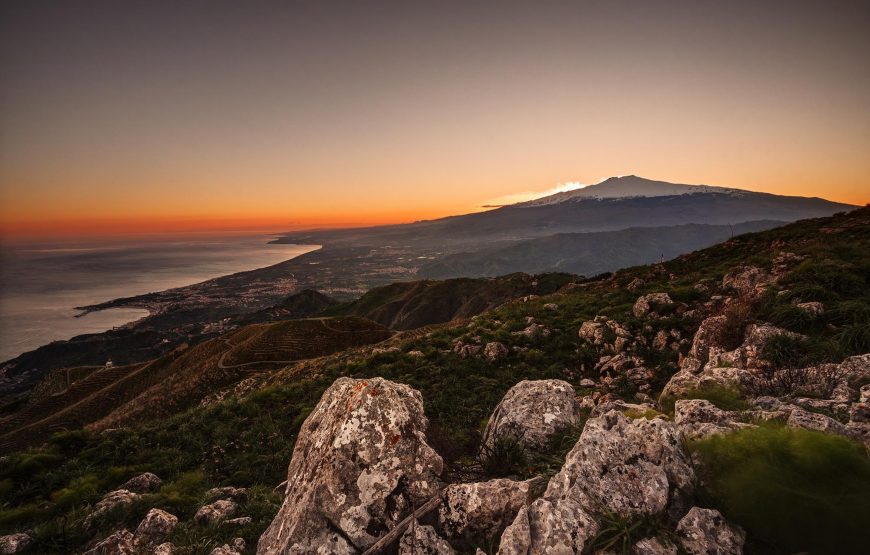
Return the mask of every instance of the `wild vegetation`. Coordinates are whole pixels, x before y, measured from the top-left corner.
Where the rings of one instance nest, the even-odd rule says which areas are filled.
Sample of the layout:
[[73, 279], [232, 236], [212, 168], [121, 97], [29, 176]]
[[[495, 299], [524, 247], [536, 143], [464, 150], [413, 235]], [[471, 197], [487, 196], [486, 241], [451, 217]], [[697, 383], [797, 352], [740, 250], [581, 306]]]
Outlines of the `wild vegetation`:
[[[37, 552], [70, 552], [117, 528], [120, 522], [133, 527], [148, 506], [170, 509], [182, 522], [171, 539], [185, 553], [206, 553], [235, 534], [253, 546], [281, 503], [271, 489], [283, 481], [299, 429], [325, 389], [339, 377], [382, 377], [420, 390], [429, 422], [428, 441], [444, 457], [451, 480], [510, 475], [520, 477], [555, 473], [581, 429], [566, 429], [547, 449], [536, 452], [506, 442], [480, 455], [480, 441], [488, 416], [507, 390], [522, 379], [558, 378], [570, 382], [581, 395], [593, 392], [582, 380], [600, 380], [598, 350], [576, 333], [582, 324], [600, 315], [620, 321], [638, 340], [634, 352], [651, 372], [647, 396], [655, 399], [688, 352], [691, 341], [678, 341], [677, 350], [652, 348], [657, 332], [670, 329], [690, 340], [703, 316], [696, 308], [722, 294], [721, 279], [729, 270], [747, 263], [770, 270], [778, 253], [785, 250], [806, 258], [760, 298], [735, 310], [730, 325], [765, 320], [807, 339], [775, 339], [764, 352], [775, 368], [830, 362], [870, 351], [866, 325], [870, 311], [870, 208], [848, 214], [800, 222], [769, 231], [735, 237], [727, 242], [659, 265], [638, 267], [552, 288], [553, 294], [520, 298], [460, 323], [370, 348], [336, 354], [253, 375], [246, 383], [208, 404], [182, 408], [164, 418], [99, 433], [79, 430], [56, 434], [44, 446], [8, 455], [0, 464], [0, 533], [32, 529]], [[819, 553], [848, 553], [854, 538], [866, 539], [868, 467], [866, 453], [849, 440], [782, 428], [764, 427], [694, 444], [709, 484], [701, 499], [747, 529], [751, 540], [747, 547], [759, 553], [809, 549]], [[246, 511], [254, 520], [243, 528], [204, 530], [190, 520], [208, 487], [231, 486], [252, 488]], [[133, 475], [146, 471], [160, 475], [166, 484], [152, 496], [86, 527], [88, 508]], [[620, 521], [615, 515], [595, 545], [620, 550], [639, 532], [648, 533], [656, 523]], [[707, 399], [723, 410], [740, 411], [747, 407], [743, 390], [713, 387], [696, 389], [684, 397]], [[654, 326], [631, 310], [639, 295], [667, 292], [674, 304], [663, 308]], [[483, 345], [495, 341], [508, 347], [508, 355], [494, 360], [457, 351], [457, 342]], [[617, 375], [607, 389], [614, 398], [632, 399], [641, 392], [633, 381]], [[793, 312], [794, 303], [823, 302], [824, 312], [810, 316]], [[661, 411], [672, 412], [674, 399], [662, 399]], [[816, 538], [793, 532], [797, 529], [820, 531]], [[794, 524], [818, 517], [820, 524]]]

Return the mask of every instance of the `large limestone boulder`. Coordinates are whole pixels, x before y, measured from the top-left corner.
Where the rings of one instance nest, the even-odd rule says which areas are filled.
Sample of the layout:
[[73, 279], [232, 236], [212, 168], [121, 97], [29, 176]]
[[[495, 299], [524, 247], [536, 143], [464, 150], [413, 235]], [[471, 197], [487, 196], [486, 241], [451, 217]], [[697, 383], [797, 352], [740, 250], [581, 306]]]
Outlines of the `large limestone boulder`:
[[560, 472], [551, 479], [544, 496], [521, 510], [514, 521], [503, 534], [499, 554], [582, 553], [587, 541], [597, 533], [600, 527], [593, 515], [606, 509], [626, 516], [681, 515], [688, 509], [693, 490], [694, 474], [688, 458], [681, 447], [681, 437], [675, 425], [663, 419], [630, 419], [615, 410], [588, 421], [578, 442], [568, 455]]
[[479, 483], [454, 484], [447, 487], [443, 492], [444, 502], [439, 508], [438, 517], [439, 529], [444, 537], [455, 543], [465, 539], [486, 538], [492, 537], [513, 521], [518, 511], [532, 500], [536, 492], [543, 490], [543, 479], [535, 478], [527, 481], [515, 481], [507, 479], [497, 479]]
[[566, 427], [576, 425], [582, 417], [582, 409], [572, 386], [565, 381], [552, 379], [530, 381], [525, 379], [512, 387], [496, 407], [485, 430], [482, 442], [485, 447], [491, 447], [499, 437], [509, 435], [520, 439], [525, 446], [531, 448], [540, 448], [546, 446], [555, 432]]
[[690, 555], [742, 555], [745, 541], [745, 534], [742, 529], [728, 523], [717, 510], [694, 507], [679, 521], [676, 531], [682, 547]]
[[328, 389], [301, 428], [288, 471], [286, 496], [279, 512], [259, 541], [257, 552], [262, 554], [319, 553], [349, 554], [363, 551], [420, 505], [439, 492], [443, 461], [426, 442], [424, 432], [428, 425], [419, 391], [381, 378], [361, 379], [340, 378]]

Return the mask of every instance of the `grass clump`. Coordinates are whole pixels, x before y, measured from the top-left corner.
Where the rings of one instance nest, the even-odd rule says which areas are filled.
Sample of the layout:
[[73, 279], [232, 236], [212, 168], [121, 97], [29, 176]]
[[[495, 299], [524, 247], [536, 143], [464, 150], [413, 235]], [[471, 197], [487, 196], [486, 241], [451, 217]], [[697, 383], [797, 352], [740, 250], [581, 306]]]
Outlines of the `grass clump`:
[[764, 426], [716, 436], [690, 444], [701, 461], [700, 473], [704, 487], [701, 494], [704, 501], [718, 508], [730, 519], [744, 527], [750, 535], [752, 550], [761, 553], [784, 553], [807, 552], [822, 554], [861, 553], [870, 540], [870, 501], [870, 461], [860, 445], [844, 438], [807, 430], [773, 426]]
[[744, 397], [742, 391], [733, 386], [717, 385], [706, 385], [699, 388], [687, 391], [685, 394], [677, 396], [666, 396], [661, 399], [659, 403], [663, 412], [670, 415], [674, 415], [675, 404], [677, 400], [686, 399], [703, 399], [708, 401], [720, 409], [730, 411], [742, 411], [749, 410], [751, 406]]

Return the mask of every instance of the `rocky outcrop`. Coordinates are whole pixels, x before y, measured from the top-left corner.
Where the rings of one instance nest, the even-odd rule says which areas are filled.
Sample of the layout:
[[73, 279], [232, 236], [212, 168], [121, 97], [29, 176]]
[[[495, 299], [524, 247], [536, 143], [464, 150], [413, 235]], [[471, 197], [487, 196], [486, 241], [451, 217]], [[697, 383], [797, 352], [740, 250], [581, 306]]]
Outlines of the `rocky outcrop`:
[[455, 543], [467, 539], [492, 537], [514, 520], [518, 511], [531, 501], [538, 488], [543, 489], [543, 480], [537, 478], [520, 482], [507, 479], [497, 479], [479, 483], [455, 484], [448, 486], [443, 493], [444, 503], [439, 507], [438, 518], [439, 529], [444, 537]]
[[632, 345], [634, 338], [630, 331], [618, 322], [612, 320], [605, 316], [597, 316], [591, 321], [587, 321], [582, 324], [578, 333], [579, 337], [590, 342], [595, 346], [599, 347], [601, 353], [610, 354], [615, 354], [623, 352]]
[[286, 495], [281, 509], [259, 541], [257, 553], [355, 553], [363, 551], [410, 513], [413, 506], [419, 506], [438, 492], [443, 461], [426, 442], [424, 434], [428, 422], [424, 414], [420, 395], [415, 389], [379, 378], [360, 380], [341, 378], [328, 389], [301, 428], [288, 471]]
[[678, 523], [676, 531], [682, 548], [690, 555], [742, 555], [745, 541], [745, 533], [738, 527], [728, 523], [720, 513], [716, 510], [693, 507]]
[[155, 491], [162, 486], [162, 480], [153, 473], [147, 472], [131, 478], [118, 489], [139, 493], [143, 493]]
[[651, 293], [642, 296], [637, 299], [632, 310], [634, 316], [639, 318], [649, 315], [657, 307], [672, 305], [673, 302], [670, 296], [666, 293]]
[[540, 380], [532, 381], [524, 380], [512, 387], [496, 407], [485, 430], [482, 442], [485, 447], [491, 447], [499, 437], [510, 436], [518, 439], [526, 446], [532, 448], [545, 447], [554, 433], [561, 429], [578, 424], [583, 415], [572, 385], [561, 380]]
[[601, 529], [594, 515], [605, 510], [628, 516], [661, 515], [680, 516], [688, 509], [693, 490], [694, 475], [688, 458], [682, 450], [680, 434], [674, 425], [662, 419], [630, 419], [614, 409], [602, 416], [588, 421], [578, 442], [568, 455], [560, 472], [551, 479], [544, 496], [521, 510], [502, 536], [499, 554], [582, 553], [587, 541]]
[[432, 526], [413, 523], [404, 534], [400, 540], [399, 545], [399, 555], [452, 555], [456, 553], [450, 544], [444, 538], [440, 537]]
[[9, 535], [0, 536], [0, 555], [11, 555], [25, 551], [32, 544], [32, 539], [27, 533], [17, 533]]

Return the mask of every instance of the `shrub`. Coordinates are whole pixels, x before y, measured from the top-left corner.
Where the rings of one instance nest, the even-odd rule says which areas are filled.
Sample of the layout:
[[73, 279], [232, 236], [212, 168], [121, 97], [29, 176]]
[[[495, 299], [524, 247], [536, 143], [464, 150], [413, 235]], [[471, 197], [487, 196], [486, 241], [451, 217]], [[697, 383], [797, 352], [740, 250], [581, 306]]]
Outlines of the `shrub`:
[[492, 445], [482, 444], [479, 460], [485, 476], [494, 477], [517, 476], [523, 474], [528, 466], [527, 452], [520, 434], [504, 433], [493, 439]]
[[765, 426], [717, 436], [690, 444], [701, 461], [699, 473], [705, 486], [701, 493], [702, 500], [720, 509], [727, 517], [744, 527], [761, 552], [774, 553], [792, 553], [802, 551], [823, 554], [861, 553], [870, 539], [867, 526], [870, 515], [870, 462], [861, 446], [844, 438], [807, 430]]

